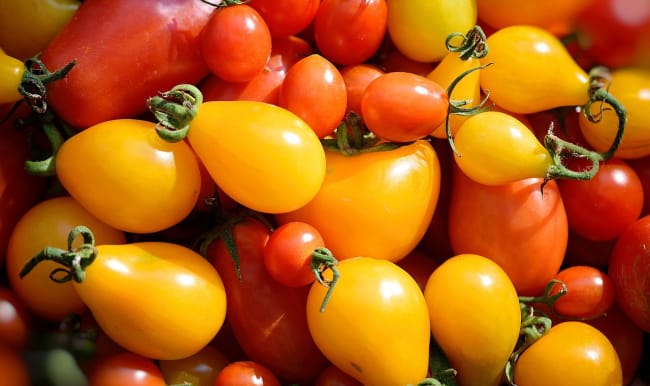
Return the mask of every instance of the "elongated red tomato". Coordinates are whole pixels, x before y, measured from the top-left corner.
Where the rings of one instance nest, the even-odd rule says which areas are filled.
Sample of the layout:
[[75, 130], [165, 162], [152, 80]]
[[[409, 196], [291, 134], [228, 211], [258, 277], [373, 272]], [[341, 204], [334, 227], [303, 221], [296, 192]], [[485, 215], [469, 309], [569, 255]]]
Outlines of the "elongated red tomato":
[[154, 123], [140, 120], [124, 119], [103, 122], [73, 136], [62, 145], [56, 156], [56, 172], [61, 183], [76, 200], [98, 219], [120, 230], [137, 233], [150, 233], [168, 228], [184, 219], [193, 209], [197, 201], [201, 182], [200, 170], [195, 154], [186, 142], [168, 143], [157, 135]]
[[93, 0], [84, 2], [71, 19], [43, 52], [41, 59], [49, 69], [61, 68], [74, 59], [77, 63], [63, 81], [48, 84], [48, 100], [51, 107], [64, 121], [80, 129], [111, 119], [132, 117], [147, 110], [146, 99], [179, 83], [196, 83], [208, 74], [209, 70], [200, 54], [200, 33], [215, 8], [203, 2], [191, 0], [173, 1], [162, 0], [133, 2], [129, 0]]

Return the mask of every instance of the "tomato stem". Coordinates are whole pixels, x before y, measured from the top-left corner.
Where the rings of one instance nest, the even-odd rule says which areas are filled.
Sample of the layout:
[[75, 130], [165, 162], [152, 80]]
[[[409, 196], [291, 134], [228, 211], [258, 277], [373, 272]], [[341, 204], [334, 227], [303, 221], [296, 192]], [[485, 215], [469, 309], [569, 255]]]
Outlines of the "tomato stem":
[[[21, 279], [31, 272], [36, 265], [45, 260], [53, 261], [64, 266], [66, 268], [57, 268], [52, 271], [49, 276], [51, 280], [60, 283], [64, 283], [73, 280], [80, 283], [84, 280], [86, 275], [85, 268], [93, 262], [97, 256], [97, 251], [95, 245], [95, 239], [91, 230], [84, 226], [77, 226], [71, 230], [68, 236], [67, 250], [50, 247], [45, 248], [27, 262], [19, 273]], [[83, 242], [78, 248], [73, 248], [73, 242], [80, 236], [82, 237]], [[60, 276], [61, 272], [65, 275]]]
[[204, 3], [207, 4], [216, 8], [220, 8], [234, 5], [243, 4], [250, 2], [250, 0], [217, 0], [213, 2], [212, 1], [204, 0], [200, 0]]
[[69, 73], [76, 63], [75, 59], [64, 66], [64, 67], [53, 72], [49, 71], [43, 62], [39, 58], [39, 54], [34, 57], [26, 60], [24, 64], [25, 70], [23, 77], [18, 89], [19, 93], [24, 97], [33, 111], [38, 114], [43, 114], [47, 111], [46, 94], [46, 84], [63, 78]]
[[392, 150], [409, 143], [387, 142], [380, 142], [380, 138], [376, 137], [373, 133], [369, 132], [363, 123], [359, 114], [354, 112], [348, 112], [345, 116], [335, 131], [335, 138], [325, 138], [321, 139], [321, 143], [326, 150], [337, 151], [346, 156], [350, 156], [363, 153]]
[[190, 84], [180, 84], [168, 91], [159, 93], [159, 95], [152, 97], [147, 100], [147, 105], [149, 109], [153, 114], [158, 122], [156, 126], [156, 131], [160, 137], [169, 142], [177, 142], [183, 140], [187, 135], [190, 123], [194, 118], [198, 112], [198, 108], [204, 100], [201, 91], [195, 86]]
[[[329, 288], [321, 304], [320, 312], [324, 312], [327, 305], [332, 295], [334, 289], [340, 278], [340, 273], [336, 266], [338, 264], [338, 260], [333, 255], [329, 249], [322, 247], [314, 250], [311, 259], [311, 268], [317, 281], [322, 285]], [[328, 269], [332, 271], [332, 279], [328, 280], [324, 278], [323, 273]]]
[[[481, 27], [476, 25], [465, 34], [454, 32], [447, 36], [445, 43], [446, 47], [449, 52], [458, 52], [461, 60], [465, 61], [471, 58], [475, 58], [479, 59], [485, 57], [488, 53], [488, 46], [486, 42], [486, 36]], [[453, 45], [452, 40], [457, 37], [462, 37], [462, 42], [458, 45]]]

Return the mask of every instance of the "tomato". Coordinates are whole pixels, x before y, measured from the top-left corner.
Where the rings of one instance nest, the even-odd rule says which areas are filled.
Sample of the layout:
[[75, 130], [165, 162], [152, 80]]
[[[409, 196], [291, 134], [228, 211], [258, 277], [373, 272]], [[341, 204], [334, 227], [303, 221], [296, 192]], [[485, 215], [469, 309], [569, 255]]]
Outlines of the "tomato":
[[574, 24], [574, 29], [578, 38], [578, 43], [583, 52], [595, 62], [613, 68], [621, 68], [629, 66], [650, 64], [650, 44], [650, 6], [645, 0], [590, 0], [590, 4], [578, 16]]
[[517, 293], [514, 286], [505, 271], [493, 261], [483, 256], [472, 254], [462, 254], [453, 256], [441, 264], [431, 275], [426, 284], [424, 294], [430, 314], [430, 322], [433, 338], [444, 352], [452, 367], [458, 371], [457, 380], [464, 385], [500, 385], [505, 366], [518, 340], [521, 321], [521, 313]]
[[614, 347], [621, 362], [623, 377], [623, 385], [630, 385], [641, 363], [644, 345], [644, 335], [642, 330], [637, 326], [622, 312], [618, 306], [614, 305], [605, 314], [598, 318], [586, 321], [589, 324], [595, 327], [605, 334]]
[[[376, 385], [387, 384], [396, 385], [415, 384], [425, 378], [427, 374], [430, 332], [429, 327], [429, 315], [424, 297], [415, 280], [406, 272], [392, 262], [368, 257], [355, 257], [341, 261], [337, 267], [341, 275], [323, 311], [321, 305], [328, 288], [317, 282], [312, 284], [307, 302], [307, 318], [309, 329], [317, 346], [333, 364], [365, 385]], [[326, 280], [332, 280], [331, 271], [327, 270], [324, 274]]]
[[[612, 159], [601, 164], [597, 174], [590, 180], [583, 181], [575, 180], [558, 180], [558, 185], [564, 202], [570, 229], [574, 232], [588, 239], [602, 241], [614, 239], [620, 235], [628, 226], [639, 218], [643, 207], [644, 193], [641, 180], [634, 170], [624, 160]], [[622, 201], [621, 197], [626, 197]]]
[[217, 375], [230, 361], [221, 351], [211, 344], [205, 347], [195, 354], [188, 357], [175, 360], [163, 360], [159, 361], [159, 366], [165, 381], [167, 385], [189, 383], [193, 386], [214, 386]]
[[606, 336], [597, 329], [583, 322], [573, 321], [567, 321], [553, 326], [548, 332], [526, 349], [519, 357], [514, 368], [514, 380], [516, 384], [521, 386], [548, 385], [594, 386], [603, 385], [622, 385], [622, 376], [621, 363], [613, 346]]
[[129, 352], [125, 352], [112, 355], [98, 362], [96, 366], [88, 377], [89, 384], [95, 386], [113, 386], [119, 384], [138, 386], [166, 386], [161, 371], [151, 359]]
[[[650, 154], [650, 120], [646, 113], [650, 107], [650, 68], [625, 68], [612, 70], [609, 92], [626, 108], [627, 118], [623, 140], [615, 153], [616, 157], [626, 159], [643, 157]], [[599, 103], [591, 106], [592, 113], [603, 114], [598, 122], [590, 122], [584, 115], [580, 116], [579, 124], [582, 133], [587, 142], [595, 149], [600, 151], [607, 150], [618, 130], [618, 115], [609, 109], [600, 110]]]
[[200, 188], [200, 171], [196, 157], [186, 142], [169, 143], [157, 135], [154, 123], [135, 119], [121, 119], [103, 122], [80, 132], [64, 142], [56, 156], [56, 173], [64, 188], [91, 213], [104, 222], [118, 229], [136, 233], [149, 233], [162, 230], [178, 223], [190, 213], [196, 204]]
[[489, 36], [486, 41], [489, 48], [488, 54], [481, 59], [481, 63], [494, 63], [489, 67], [481, 70], [480, 79], [481, 88], [489, 94], [494, 103], [508, 111], [524, 114], [537, 112], [563, 106], [582, 106], [588, 101], [589, 78], [584, 70], [576, 63], [560, 40], [545, 29], [529, 25], [516, 25], [502, 28]]
[[21, 355], [20, 352], [15, 349], [0, 343], [0, 372], [2, 375], [2, 383], [8, 385], [23, 386], [27, 386], [31, 385], [31, 378], [27, 364]]
[[23, 97], [18, 91], [25, 69], [23, 62], [7, 54], [0, 48], [0, 78], [2, 81], [0, 88], [0, 104], [7, 103], [13, 103], [18, 101]]
[[2, 7], [3, 11], [0, 15], [0, 46], [9, 54], [21, 60], [25, 60], [41, 52], [72, 17], [79, 7], [81, 2], [77, 0], [9, 0], [3, 2]]
[[282, 38], [298, 34], [307, 28], [312, 22], [318, 10], [321, 0], [253, 0], [248, 4], [257, 10], [262, 16], [267, 24], [271, 34], [275, 38]]
[[642, 215], [650, 214], [650, 156], [626, 160], [627, 164], [634, 169], [641, 182], [644, 194], [643, 203]]
[[352, 111], [361, 114], [361, 102], [362, 96], [369, 83], [384, 73], [385, 71], [374, 65], [362, 63], [346, 66], [344, 66], [340, 71], [346, 86], [347, 96], [347, 105], [346, 112]]
[[437, 155], [428, 142], [421, 140], [392, 150], [368, 152], [347, 156], [333, 150], [326, 151], [327, 163], [327, 172], [321, 188], [311, 201], [297, 210], [275, 216], [280, 224], [295, 221], [306, 222], [318, 229], [325, 242], [326, 247], [340, 260], [360, 255], [395, 261], [402, 259], [418, 244], [425, 232], [435, 209], [440, 188], [440, 169]]
[[314, 281], [315, 277], [311, 267], [312, 255], [316, 249], [325, 247], [322, 237], [316, 228], [307, 223], [299, 222], [289, 222], [278, 227], [271, 234], [264, 248], [264, 264], [271, 276], [277, 281], [287, 286], [296, 287], [307, 285]]
[[198, 114], [191, 123], [188, 138], [190, 144], [218, 186], [229, 196], [243, 205], [257, 211], [268, 213], [278, 213], [292, 211], [306, 204], [315, 196], [323, 181], [325, 174], [325, 157], [323, 148], [313, 130], [298, 116], [283, 108], [263, 102], [249, 101], [209, 101], [200, 105]]
[[388, 16], [386, 0], [322, 0], [313, 23], [313, 30], [316, 46], [324, 57], [338, 65], [349, 65], [363, 63], [372, 57], [380, 47], [386, 33]]
[[388, 20], [387, 29], [391, 39], [399, 50], [406, 56], [414, 60], [422, 62], [435, 62], [441, 60], [448, 52], [445, 46], [445, 41], [449, 34], [457, 32], [466, 32], [476, 24], [477, 18], [476, 0], [400, 0], [394, 1], [388, 0]]
[[[558, 280], [566, 286], [567, 292], [553, 303], [553, 311], [562, 316], [567, 318], [586, 319], [590, 319], [598, 317], [604, 314], [611, 308], [614, 303], [615, 296], [613, 283], [609, 276], [604, 272], [594, 267], [577, 265], [563, 269], [556, 274], [554, 279]], [[561, 285], [553, 285], [549, 295], [554, 295], [560, 291]]]
[[294, 63], [313, 52], [312, 48], [305, 40], [295, 36], [273, 38], [270, 57], [263, 70], [247, 82], [228, 82], [214, 75], [209, 76], [200, 86], [204, 101], [221, 100], [256, 100], [278, 105], [278, 94], [287, 71]]
[[232, 82], [242, 82], [250, 80], [262, 70], [270, 57], [271, 49], [271, 34], [262, 16], [252, 7], [246, 4], [236, 4], [231, 6], [216, 8], [203, 30], [201, 38], [201, 52], [203, 57], [213, 74], [224, 80]]
[[363, 386], [360, 382], [351, 376], [344, 372], [334, 365], [330, 365], [322, 372], [316, 380], [315, 386]]
[[319, 138], [327, 137], [337, 128], [345, 113], [347, 105], [347, 91], [344, 79], [335, 65], [327, 59], [319, 54], [311, 54], [297, 62], [289, 68], [280, 90], [278, 104], [302, 118], [312, 129]]
[[446, 90], [439, 84], [425, 77], [407, 72], [388, 72], [378, 77], [368, 85], [362, 96], [361, 103], [361, 115], [365, 124], [369, 130], [381, 138], [388, 141], [403, 142], [413, 141], [425, 137], [441, 125], [446, 119], [449, 106], [449, 100]]
[[244, 386], [280, 386], [281, 384], [273, 372], [264, 366], [254, 361], [237, 361], [229, 364], [218, 373], [215, 381], [214, 386], [229, 386], [233, 385]]
[[608, 268], [608, 273], [614, 284], [617, 304], [628, 317], [638, 326], [646, 332], [650, 332], [650, 253], [647, 248], [647, 244], [650, 237], [650, 216], [644, 216], [632, 224], [618, 237], [612, 253]]
[[493, 186], [483, 185], [473, 181], [455, 167], [449, 212], [449, 235], [452, 248], [456, 254], [469, 253], [478, 254], [494, 260], [505, 270], [521, 296], [532, 296], [541, 294], [547, 283], [559, 270], [566, 250], [568, 235], [568, 226], [565, 209], [556, 183], [552, 180], [544, 187], [543, 194], [540, 189], [541, 179], [532, 178], [506, 184]]
[[532, 131], [516, 118], [508, 114], [497, 111], [487, 111], [467, 118], [460, 126], [454, 138], [456, 163], [463, 173], [475, 181], [487, 185], [499, 185], [532, 177], [545, 178], [553, 163], [550, 153], [537, 139]]
[[271, 233], [260, 221], [250, 218], [245, 218], [232, 227], [232, 236], [238, 252], [240, 276], [223, 239], [218, 239], [209, 245], [207, 252], [211, 262], [217, 269], [224, 281], [228, 302], [227, 319], [238, 342], [248, 358], [265, 366], [283, 381], [310, 384], [328, 363], [313, 341], [308, 329], [305, 308], [309, 287], [287, 287], [274, 280], [268, 273], [264, 263], [264, 249]]
[[50, 272], [58, 266], [54, 262], [45, 261], [35, 268], [30, 275], [20, 279], [19, 273], [27, 261], [47, 246], [63, 248], [69, 232], [76, 226], [82, 224], [94, 229], [98, 246], [105, 243], [118, 244], [126, 242], [124, 233], [104, 224], [82, 207], [79, 203], [69, 196], [64, 196], [45, 200], [33, 206], [22, 216], [13, 229], [8, 243], [6, 269], [9, 282], [16, 295], [34, 315], [49, 321], [60, 321], [71, 313], [80, 313], [86, 307], [75, 291], [71, 283], [55, 283], [49, 279]]
[[[213, 12], [213, 7], [200, 1], [188, 0], [170, 2], [165, 0], [133, 3], [129, 0], [96, 0], [85, 2], [43, 51], [41, 59], [49, 69], [61, 68], [72, 60], [76, 60], [76, 64], [63, 82], [54, 82], [48, 85], [48, 104], [61, 119], [80, 130], [106, 120], [133, 117], [146, 111], [146, 99], [179, 83], [196, 83], [208, 74], [209, 70], [200, 53], [200, 33]], [[109, 25], [98, 21], [109, 20]]]
[[548, 29], [553, 26], [562, 23], [570, 25], [574, 22], [580, 12], [584, 9], [591, 6], [592, 0], [581, 0], [569, 2], [558, 0], [534, 0], [523, 3], [511, 0], [476, 0], [477, 6], [478, 18], [495, 29], [500, 29], [508, 26], [525, 24], [526, 25], [532, 25]]
[[18, 350], [26, 348], [31, 338], [32, 328], [34, 324], [34, 320], [25, 305], [12, 290], [8, 288], [0, 287], [0, 345], [4, 345]]

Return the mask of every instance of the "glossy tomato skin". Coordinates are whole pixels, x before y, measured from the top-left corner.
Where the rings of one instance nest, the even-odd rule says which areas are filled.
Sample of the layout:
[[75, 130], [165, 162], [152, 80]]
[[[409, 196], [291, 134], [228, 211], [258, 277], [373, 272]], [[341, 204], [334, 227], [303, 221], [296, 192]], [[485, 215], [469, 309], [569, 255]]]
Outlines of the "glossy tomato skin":
[[361, 255], [394, 261], [404, 258], [419, 242], [423, 236], [434, 212], [440, 188], [440, 168], [437, 155], [428, 142], [421, 140], [389, 151], [368, 152], [351, 156], [346, 156], [336, 151], [326, 151], [327, 163], [327, 172], [321, 188], [314, 198], [304, 206], [294, 211], [274, 216], [280, 224], [292, 221], [307, 222], [319, 230], [327, 248], [340, 260]]
[[352, 111], [361, 114], [361, 99], [363, 94], [369, 83], [384, 73], [386, 72], [374, 65], [363, 63], [360, 64], [352, 65], [342, 67], [340, 71], [346, 86], [347, 96], [347, 107], [346, 112]]
[[22, 99], [22, 95], [19, 93], [19, 89], [25, 70], [23, 62], [8, 54], [0, 47], [0, 79], [2, 79], [2, 83], [0, 86], [0, 107], [4, 104], [11, 104], [17, 102]]
[[270, 56], [271, 50], [271, 36], [265, 21], [255, 9], [246, 4], [236, 4], [231, 6], [219, 8], [214, 12], [202, 31], [201, 40], [201, 50], [202, 56], [211, 71], [220, 78], [232, 82], [242, 82], [250, 80], [263, 69]]
[[319, 8], [321, 0], [252, 0], [249, 5], [257, 10], [262, 16], [267, 24], [271, 34], [275, 38], [282, 38], [298, 34], [307, 28], [312, 22]]
[[246, 207], [265, 213], [280, 213], [294, 210], [304, 205], [316, 195], [325, 177], [325, 155], [322, 145], [311, 128], [297, 115], [279, 106], [257, 101], [209, 101], [201, 104], [197, 115], [191, 123], [188, 138], [190, 144], [218, 186], [229, 196]]
[[514, 286], [504, 270], [493, 261], [483, 256], [471, 254], [461, 254], [452, 257], [441, 264], [429, 277], [424, 292], [430, 316], [430, 326], [434, 339], [450, 361], [450, 365], [458, 371], [458, 381], [464, 385], [492, 385], [496, 386], [500, 384], [505, 366], [518, 340], [521, 321], [521, 313], [517, 293]]
[[[429, 326], [429, 315], [423, 294], [414, 279], [406, 272], [392, 262], [368, 257], [354, 257], [342, 261], [337, 265], [340, 277], [325, 308], [321, 309], [322, 303], [328, 288], [316, 282], [311, 286], [307, 303], [307, 318], [310, 332], [319, 348], [333, 364], [362, 383], [368, 385], [397, 384], [414, 384], [424, 379], [427, 373], [427, 367], [430, 335]], [[331, 272], [327, 271], [325, 275], [327, 280], [332, 280]]]
[[561, 385], [588, 386], [622, 385], [622, 373], [620, 360], [613, 346], [604, 334], [597, 329], [583, 322], [573, 321], [567, 321], [555, 325], [544, 335], [525, 350], [519, 357], [514, 369], [514, 382], [521, 386]]
[[156, 365], [153, 360], [130, 352], [124, 352], [111, 355], [98, 362], [90, 373], [88, 377], [89, 384], [96, 386], [111, 386], [119, 384], [139, 386], [165, 386], [166, 384], [160, 370]]
[[[553, 311], [565, 318], [582, 319], [591, 319], [599, 317], [606, 313], [611, 308], [614, 303], [615, 299], [614, 287], [611, 279], [605, 272], [593, 267], [576, 265], [561, 270], [554, 278], [558, 280], [566, 286], [567, 293], [559, 298], [553, 305]], [[557, 294], [560, 290], [561, 286], [559, 284], [552, 287], [551, 294]]]
[[[114, 341], [127, 350], [151, 359], [170, 360], [187, 357], [196, 353], [208, 344], [216, 335], [224, 322], [226, 310], [226, 295], [222, 279], [214, 267], [199, 254], [188, 248], [167, 242], [152, 241], [115, 245], [98, 245], [97, 258], [87, 269], [86, 279], [79, 283], [75, 282], [74, 287], [83, 301], [89, 308], [101, 329]], [[133, 318], [136, 313], [142, 317]]]
[[58, 178], [69, 193], [90, 212], [104, 222], [118, 229], [135, 233], [151, 233], [168, 228], [180, 222], [194, 209], [200, 190], [201, 176], [197, 158], [187, 143], [183, 141], [171, 143], [160, 138], [156, 132], [154, 123], [135, 119], [121, 119], [103, 122], [93, 126], [73, 136], [62, 145], [56, 156], [56, 170]]
[[270, 369], [254, 361], [237, 361], [229, 364], [218, 373], [215, 381], [214, 386], [229, 386], [233, 385], [244, 386], [281, 386], [280, 382]]
[[625, 314], [638, 326], [646, 332], [650, 332], [650, 310], [648, 298], [650, 293], [650, 254], [646, 246], [650, 237], [650, 216], [644, 216], [631, 225], [619, 236], [614, 247], [608, 267], [608, 273], [614, 284], [616, 296], [616, 302]]
[[359, 64], [368, 60], [375, 54], [381, 45], [386, 32], [388, 15], [386, 0], [322, 0], [313, 23], [313, 31], [316, 45], [322, 55], [338, 65], [346, 65]]
[[209, 70], [200, 54], [200, 33], [215, 8], [205, 3], [188, 0], [171, 2], [164, 0], [134, 3], [130, 1], [97, 0], [84, 3], [65, 26], [43, 51], [41, 59], [49, 69], [62, 68], [71, 61], [76, 59], [76, 64], [63, 81], [48, 84], [48, 99], [50, 107], [66, 122], [80, 129], [111, 119], [132, 117], [147, 110], [145, 100], [180, 83], [196, 83], [208, 74]]
[[557, 185], [552, 181], [545, 185], [543, 193], [540, 189], [541, 179], [533, 178], [496, 186], [488, 186], [474, 182], [455, 167], [449, 217], [449, 234], [452, 247], [456, 254], [473, 253], [493, 259], [505, 270], [520, 295], [529, 296], [541, 294], [547, 282], [559, 271], [566, 249], [568, 237], [568, 224], [564, 207]]
[[40, 252], [44, 247], [54, 247], [67, 249], [66, 241], [69, 233], [73, 228], [81, 224], [93, 229], [98, 246], [106, 243], [117, 244], [126, 243], [126, 238], [124, 233], [100, 221], [69, 196], [63, 196], [45, 200], [32, 207], [23, 215], [14, 228], [9, 240], [7, 252], [6, 270], [10, 285], [16, 295], [34, 315], [45, 320], [60, 321], [71, 313], [81, 313], [85, 308], [85, 304], [77, 294], [72, 283], [55, 283], [49, 279], [50, 272], [59, 266], [54, 262], [44, 261], [35, 267], [28, 275], [21, 279], [19, 273], [28, 260]]
[[274, 280], [267, 272], [264, 262], [264, 249], [271, 232], [260, 222], [251, 218], [247, 218], [233, 226], [233, 234], [240, 262], [241, 282], [238, 276], [233, 260], [222, 239], [209, 244], [208, 257], [223, 278], [228, 299], [227, 319], [238, 342], [248, 358], [265, 366], [281, 379], [290, 382], [312, 382], [327, 365], [327, 361], [315, 344], [308, 330], [305, 309], [309, 287], [286, 287]]
[[625, 161], [618, 159], [611, 159], [601, 164], [597, 173], [592, 179], [583, 181], [562, 179], [557, 181], [565, 206], [570, 229], [574, 232], [590, 240], [603, 241], [615, 239], [632, 223], [638, 219], [642, 212], [644, 199], [643, 185], [637, 173]]

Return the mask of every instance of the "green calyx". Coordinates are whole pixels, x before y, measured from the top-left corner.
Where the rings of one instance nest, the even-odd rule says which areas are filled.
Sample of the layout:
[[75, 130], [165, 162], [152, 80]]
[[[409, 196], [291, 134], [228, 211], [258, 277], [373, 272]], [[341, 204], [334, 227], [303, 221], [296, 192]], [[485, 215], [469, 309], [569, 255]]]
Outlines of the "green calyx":
[[[488, 47], [486, 41], [486, 36], [481, 27], [477, 25], [474, 27], [466, 34], [456, 32], [447, 36], [445, 43], [446, 47], [449, 52], [458, 52], [461, 60], [468, 60], [471, 58], [479, 59], [485, 57], [488, 53]], [[458, 37], [463, 38], [459, 45], [455, 45], [451, 42]]]
[[335, 131], [335, 137], [321, 139], [321, 143], [325, 150], [337, 151], [346, 156], [351, 156], [364, 153], [392, 150], [410, 143], [387, 142], [383, 142], [366, 128], [359, 114], [354, 112], [348, 112]]
[[33, 111], [38, 114], [44, 114], [47, 109], [46, 96], [47, 92], [46, 88], [46, 84], [64, 78], [72, 69], [76, 63], [74, 60], [70, 62], [62, 68], [53, 72], [49, 71], [38, 55], [25, 61], [25, 71], [20, 85], [18, 90], [28, 103]]
[[159, 93], [159, 95], [152, 97], [147, 100], [147, 106], [158, 122], [156, 126], [156, 131], [160, 137], [169, 142], [177, 142], [182, 140], [186, 137], [189, 130], [190, 122], [194, 119], [203, 100], [202, 94], [196, 86], [189, 84], [180, 84], [168, 91]]

